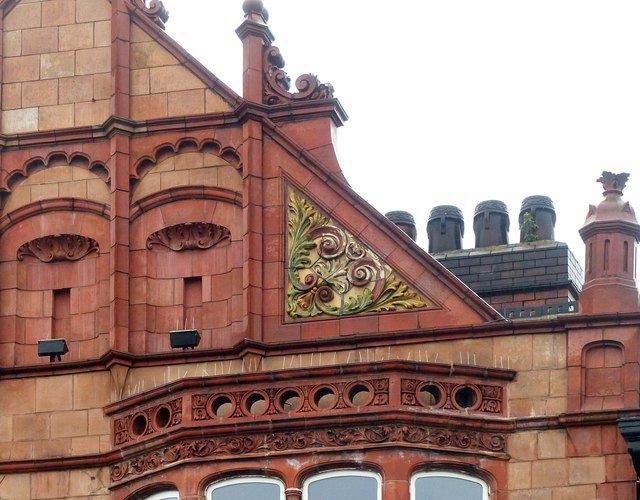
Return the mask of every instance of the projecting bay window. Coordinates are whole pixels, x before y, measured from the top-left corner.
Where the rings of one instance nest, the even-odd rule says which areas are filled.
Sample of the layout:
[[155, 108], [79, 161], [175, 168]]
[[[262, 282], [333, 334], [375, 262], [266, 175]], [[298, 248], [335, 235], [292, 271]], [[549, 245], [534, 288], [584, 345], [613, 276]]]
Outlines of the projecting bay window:
[[426, 472], [413, 475], [411, 482], [411, 500], [488, 500], [489, 498], [487, 485], [482, 481], [473, 477], [450, 472]]
[[279, 481], [274, 479], [261, 477], [241, 477], [217, 482], [209, 486], [206, 491], [206, 500], [285, 500], [283, 484]]

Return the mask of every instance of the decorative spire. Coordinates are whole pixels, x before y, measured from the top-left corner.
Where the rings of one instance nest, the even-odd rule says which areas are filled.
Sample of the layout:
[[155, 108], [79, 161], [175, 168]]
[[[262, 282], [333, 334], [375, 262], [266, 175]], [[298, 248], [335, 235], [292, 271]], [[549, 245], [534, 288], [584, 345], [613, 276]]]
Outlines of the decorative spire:
[[640, 310], [638, 299], [638, 289], [635, 281], [636, 251], [637, 244], [640, 239], [640, 225], [630, 204], [622, 199], [623, 190], [629, 177], [627, 173], [617, 174], [605, 171], [597, 181], [602, 183], [604, 188], [604, 199], [596, 206], [590, 205], [584, 225], [579, 232], [586, 246], [586, 259], [585, 281], [580, 298], [580, 312], [586, 314], [636, 312]]
[[146, 0], [132, 0], [133, 5], [138, 9], [139, 9], [161, 28], [165, 30], [165, 23], [168, 21], [169, 15], [163, 4], [162, 0], [150, 0], [148, 7], [146, 4]]

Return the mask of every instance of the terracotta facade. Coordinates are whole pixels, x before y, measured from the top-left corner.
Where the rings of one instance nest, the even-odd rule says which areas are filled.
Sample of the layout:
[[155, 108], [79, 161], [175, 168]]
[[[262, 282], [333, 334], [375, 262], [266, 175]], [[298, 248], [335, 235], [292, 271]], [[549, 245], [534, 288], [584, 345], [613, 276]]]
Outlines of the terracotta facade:
[[[541, 264], [541, 274], [555, 276], [530, 294], [496, 289], [486, 302], [349, 187], [338, 163], [333, 138], [347, 117], [331, 86], [304, 74], [291, 89], [261, 1], [244, 1], [244, 20], [236, 31], [244, 48], [243, 97], [235, 93], [163, 33], [167, 14], [159, 0], [4, 0], [0, 2], [3, 35], [0, 162], [0, 499], [133, 499], [177, 491], [181, 499], [209, 499], [221, 481], [252, 478], [280, 487], [282, 500], [307, 499], [313, 478], [349, 476], [369, 478], [378, 486], [380, 500], [415, 500], [416, 480], [435, 476], [476, 484], [486, 499], [634, 499], [637, 475], [617, 420], [640, 416], [640, 315], [634, 258], [640, 230], [632, 208], [621, 199], [626, 177], [604, 172], [605, 202], [590, 209], [584, 228], [588, 270], [577, 313], [506, 318], [495, 309], [509, 306], [556, 305], [577, 299], [581, 286], [559, 275], [574, 276], [570, 261]], [[39, 354], [40, 340], [64, 339], [68, 349], [57, 362]], [[194, 349], [172, 349], [170, 331], [198, 332]], [[566, 251], [566, 245], [522, 244], [522, 252]], [[513, 249], [486, 249], [487, 256]]]

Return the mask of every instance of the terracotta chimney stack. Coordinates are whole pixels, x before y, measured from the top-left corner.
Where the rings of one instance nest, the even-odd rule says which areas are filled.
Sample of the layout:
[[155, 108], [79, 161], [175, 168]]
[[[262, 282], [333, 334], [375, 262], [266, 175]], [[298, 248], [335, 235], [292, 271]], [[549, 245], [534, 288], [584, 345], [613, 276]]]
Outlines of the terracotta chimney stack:
[[640, 237], [640, 228], [633, 209], [628, 202], [622, 200], [623, 189], [629, 177], [627, 173], [618, 174], [603, 172], [598, 182], [603, 183], [605, 199], [597, 206], [590, 205], [584, 226], [579, 231], [586, 246], [586, 260], [585, 281], [580, 298], [580, 313], [603, 313], [634, 312], [639, 310], [638, 291], [635, 279], [636, 247]]

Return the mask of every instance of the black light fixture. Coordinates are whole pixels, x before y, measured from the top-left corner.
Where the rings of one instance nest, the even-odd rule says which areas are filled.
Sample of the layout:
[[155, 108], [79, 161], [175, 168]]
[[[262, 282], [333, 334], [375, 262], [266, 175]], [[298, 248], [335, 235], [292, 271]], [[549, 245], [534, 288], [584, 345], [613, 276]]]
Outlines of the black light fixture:
[[68, 352], [68, 348], [65, 339], [48, 339], [44, 340], [38, 340], [38, 356], [44, 357], [45, 356], [49, 356], [51, 362], [57, 361], [61, 361], [61, 356]]
[[197, 347], [200, 341], [201, 337], [197, 329], [185, 329], [179, 330], [170, 331], [170, 340], [171, 348], [182, 348], [183, 350], [190, 349]]

